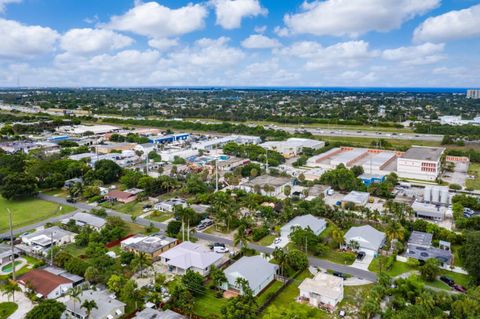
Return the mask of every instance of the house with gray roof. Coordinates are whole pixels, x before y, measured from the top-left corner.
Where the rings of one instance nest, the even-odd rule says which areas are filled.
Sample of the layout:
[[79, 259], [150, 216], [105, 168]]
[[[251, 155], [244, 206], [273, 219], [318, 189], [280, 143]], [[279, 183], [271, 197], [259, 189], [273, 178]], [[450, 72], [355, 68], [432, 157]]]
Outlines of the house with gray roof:
[[255, 297], [257, 295], [263, 290], [274, 280], [279, 267], [276, 265], [268, 262], [264, 257], [258, 255], [249, 257], [245, 256], [241, 258], [236, 262], [225, 269], [224, 273], [228, 281], [220, 287], [225, 290], [231, 290], [238, 291], [241, 295], [243, 292], [237, 283], [237, 278], [242, 278], [246, 280]]
[[165, 310], [158, 310], [150, 308], [146, 308], [141, 311], [137, 313], [135, 317], [132, 318], [135, 319], [185, 319], [186, 317], [180, 314], [169, 309]]
[[143, 236], [139, 235], [134, 238], [139, 240], [133, 240], [129, 243], [121, 246], [123, 249], [137, 254], [143, 253], [150, 257], [154, 261], [159, 260], [162, 253], [173, 247], [178, 243], [177, 239], [161, 235]]
[[345, 242], [347, 247], [353, 248], [359, 252], [363, 252], [370, 256], [376, 256], [381, 247], [385, 244], [385, 240], [386, 238], [385, 233], [379, 231], [369, 225], [364, 225], [357, 227], [351, 227], [344, 236]]
[[450, 249], [450, 244], [447, 242], [439, 241], [440, 248], [434, 247], [433, 248], [432, 243], [433, 235], [425, 232], [413, 231], [411, 235], [407, 244], [407, 249], [404, 257], [413, 258], [423, 262], [429, 259], [434, 258], [438, 260], [441, 265], [450, 265], [452, 260], [452, 253]]
[[106, 220], [102, 218], [95, 216], [91, 214], [82, 212], [78, 212], [73, 215], [69, 218], [63, 221], [64, 224], [68, 223], [69, 220], [73, 220], [77, 226], [84, 227], [84, 226], [88, 226], [98, 231], [102, 229], [106, 223]]
[[195, 271], [204, 276], [208, 275], [211, 265], [219, 266], [222, 262], [223, 254], [213, 252], [203, 246], [187, 241], [186, 241], [168, 250], [160, 255], [161, 263], [167, 266], [169, 271], [178, 274], [184, 274], [188, 269]]
[[310, 214], [306, 215], [298, 216], [291, 220], [281, 228], [281, 236], [287, 238], [290, 234], [293, 228], [298, 227], [305, 229], [310, 228], [316, 236], [321, 233], [326, 229], [327, 225], [325, 219], [316, 217]]
[[99, 291], [93, 290], [85, 290], [78, 296], [78, 300], [74, 302], [71, 298], [65, 302], [66, 309], [61, 318], [69, 318], [73, 316], [74, 318], [87, 319], [86, 309], [80, 306], [85, 300], [94, 300], [98, 308], [93, 308], [90, 315], [90, 318], [101, 319], [114, 319], [121, 318], [125, 313], [125, 308], [126, 304], [116, 299], [106, 290]]
[[13, 253], [12, 255], [12, 249], [10, 245], [2, 244], [0, 244], [0, 266], [8, 263], [13, 259], [12, 256], [16, 258], [20, 253], [20, 251], [16, 248], [14, 248]]
[[53, 227], [42, 229], [26, 235], [22, 236], [21, 237], [23, 243], [29, 246], [39, 246], [45, 248], [49, 248], [52, 244], [59, 245], [63, 245], [74, 241], [75, 233], [65, 230], [57, 226], [53, 226]]

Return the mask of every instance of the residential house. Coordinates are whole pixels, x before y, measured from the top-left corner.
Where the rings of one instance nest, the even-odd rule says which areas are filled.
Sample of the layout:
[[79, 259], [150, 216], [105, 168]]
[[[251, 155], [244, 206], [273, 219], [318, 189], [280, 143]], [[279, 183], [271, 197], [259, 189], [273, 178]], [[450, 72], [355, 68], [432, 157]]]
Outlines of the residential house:
[[186, 200], [179, 198], [172, 198], [155, 204], [153, 208], [156, 210], [166, 212], [172, 212], [174, 211], [174, 207], [177, 206], [186, 207], [187, 205]]
[[430, 233], [415, 231], [414, 230], [411, 234], [407, 244], [407, 249], [404, 257], [413, 258], [423, 262], [429, 259], [434, 258], [438, 260], [441, 265], [450, 265], [452, 260], [452, 253], [450, 249], [450, 244], [447, 242], [440, 241], [440, 248], [433, 247], [432, 244], [433, 235]]
[[[115, 319], [123, 317], [125, 314], [125, 308], [126, 304], [116, 299], [106, 290], [99, 291], [95, 290], [86, 290], [81, 292], [75, 301], [71, 298], [65, 303], [66, 311], [64, 312], [75, 318], [85, 319], [90, 318], [99, 319]], [[91, 300], [95, 301], [97, 307], [92, 309], [89, 317], [87, 315], [86, 309], [80, 306], [86, 301], [90, 301]]]
[[305, 229], [310, 228], [316, 236], [321, 233], [326, 229], [327, 225], [325, 219], [316, 217], [310, 214], [299, 216], [294, 218], [282, 227], [281, 228], [281, 237], [288, 238], [293, 228], [298, 227]]
[[69, 289], [73, 287], [73, 281], [65, 277], [58, 275], [52, 273], [43, 269], [34, 269], [19, 277], [18, 282], [23, 289], [30, 289], [27, 287], [31, 287], [37, 295], [38, 297], [50, 299], [54, 299], [59, 297], [66, 293]]
[[219, 266], [222, 262], [223, 254], [215, 253], [200, 245], [186, 241], [185, 241], [163, 253], [160, 256], [162, 264], [166, 265], [169, 271], [178, 274], [183, 274], [189, 269], [197, 272], [203, 276], [208, 275], [211, 265]]
[[20, 251], [16, 248], [13, 249], [13, 254], [11, 246], [6, 244], [0, 243], [0, 266], [2, 266], [5, 264], [9, 263], [20, 254]]
[[257, 190], [263, 195], [273, 196], [277, 196], [284, 193], [285, 186], [293, 186], [290, 178], [286, 177], [265, 175], [262, 175], [236, 187], [245, 191], [250, 192], [257, 192]]
[[146, 308], [141, 311], [137, 313], [133, 319], [185, 319], [186, 317], [173, 311], [169, 309], [163, 310], [158, 310], [150, 308]]
[[118, 190], [111, 190], [104, 198], [110, 201], [117, 201], [123, 203], [129, 203], [134, 201], [137, 199], [137, 195], [130, 193]]
[[77, 212], [79, 213], [76, 213], [72, 216], [62, 221], [65, 224], [69, 222], [71, 220], [73, 220], [77, 226], [82, 227], [88, 226], [97, 231], [99, 231], [103, 228], [106, 223], [106, 220], [104, 219], [91, 214], [82, 212]]
[[351, 227], [344, 236], [345, 242], [348, 247], [353, 248], [357, 251], [365, 252], [368, 256], [376, 256], [381, 248], [385, 243], [386, 238], [385, 233], [379, 231], [369, 225], [365, 225], [363, 226], [355, 227]]
[[24, 244], [28, 246], [39, 246], [43, 248], [47, 248], [53, 245], [62, 245], [74, 242], [75, 233], [65, 230], [57, 226], [52, 227], [36, 231], [32, 233], [21, 236], [21, 239]]
[[300, 294], [299, 299], [308, 301], [309, 304], [315, 307], [333, 308], [340, 302], [341, 302], [344, 296], [343, 282], [343, 278], [337, 277], [329, 274], [318, 272], [314, 278], [306, 278], [299, 286]]
[[278, 270], [278, 265], [270, 263], [264, 257], [258, 256], [244, 256], [224, 270], [224, 273], [228, 281], [220, 287], [225, 290], [233, 290], [238, 291], [241, 295], [243, 292], [237, 282], [238, 277], [246, 280], [250, 289], [252, 290], [254, 296], [258, 295], [263, 290], [274, 280]]
[[364, 206], [368, 203], [370, 196], [371, 195], [367, 192], [352, 191], [344, 197], [341, 202], [343, 206], [350, 204], [352, 204], [356, 206]]
[[[146, 254], [151, 260], [156, 261], [160, 259], [160, 254], [177, 245], [178, 241], [177, 239], [159, 235], [153, 235], [140, 238], [139, 236], [138, 240], [122, 246], [123, 249], [137, 254], [142, 253]], [[133, 238], [137, 238], [136, 236]]]

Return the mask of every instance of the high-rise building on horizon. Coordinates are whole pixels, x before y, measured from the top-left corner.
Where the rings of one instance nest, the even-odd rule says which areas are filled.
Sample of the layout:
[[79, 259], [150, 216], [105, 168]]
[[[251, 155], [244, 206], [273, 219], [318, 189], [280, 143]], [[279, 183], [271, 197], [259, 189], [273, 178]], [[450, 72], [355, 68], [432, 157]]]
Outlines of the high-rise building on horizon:
[[476, 99], [480, 99], [480, 89], [468, 89], [467, 92], [467, 98]]

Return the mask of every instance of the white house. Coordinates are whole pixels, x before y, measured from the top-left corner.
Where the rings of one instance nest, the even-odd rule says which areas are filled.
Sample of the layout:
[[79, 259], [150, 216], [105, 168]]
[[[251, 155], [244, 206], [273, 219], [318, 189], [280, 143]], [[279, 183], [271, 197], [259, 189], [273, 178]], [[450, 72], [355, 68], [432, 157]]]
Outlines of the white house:
[[160, 255], [161, 263], [167, 266], [169, 271], [178, 274], [183, 274], [189, 269], [197, 272], [204, 276], [208, 275], [211, 266], [213, 265], [217, 266], [221, 264], [223, 255], [222, 254], [213, 252], [206, 248], [200, 245], [185, 241], [163, 253]]
[[78, 212], [69, 218], [65, 219], [62, 223], [68, 223], [68, 221], [73, 220], [77, 226], [84, 227], [84, 226], [88, 226], [98, 231], [99, 231], [103, 228], [106, 223], [106, 220], [88, 213]]
[[344, 295], [343, 282], [343, 278], [338, 277], [328, 274], [319, 272], [313, 279], [307, 278], [299, 285], [300, 295], [300, 299], [307, 300], [309, 304], [315, 307], [322, 307], [333, 308], [342, 300]]
[[321, 233], [326, 229], [327, 225], [325, 219], [316, 217], [310, 214], [298, 216], [291, 220], [281, 228], [281, 236], [287, 238], [288, 238], [292, 230], [292, 228], [297, 227], [304, 229], [310, 228], [316, 236]]
[[54, 226], [43, 230], [39, 230], [21, 237], [23, 243], [29, 246], [40, 246], [44, 248], [50, 247], [53, 244], [58, 245], [62, 245], [73, 242], [76, 235], [75, 233], [62, 229], [58, 226]]
[[351, 227], [344, 236], [345, 241], [346, 245], [351, 247], [354, 246], [352, 242], [358, 243], [358, 248], [356, 248], [357, 251], [361, 251], [370, 256], [376, 256], [379, 250], [385, 243], [385, 233], [379, 231], [369, 225], [365, 225], [363, 226], [355, 227]]
[[[255, 192], [257, 188], [262, 195], [277, 196], [284, 193], [285, 186], [292, 186], [292, 180], [287, 177], [275, 176], [265, 175], [261, 175], [251, 180], [244, 184], [238, 185], [240, 186], [236, 187], [248, 192]], [[265, 186], [271, 187], [271, 191], [265, 191]]]
[[224, 273], [228, 281], [220, 287], [225, 290], [229, 290], [230, 289], [238, 291], [242, 294], [243, 292], [237, 282], [237, 278], [244, 278], [248, 283], [249, 287], [252, 291], [254, 296], [258, 295], [265, 288], [274, 280], [279, 267], [277, 265], [269, 263], [266, 259], [261, 256], [249, 256], [251, 257], [244, 256], [224, 270]]
[[[85, 290], [78, 296], [78, 300], [75, 301], [71, 298], [65, 303], [66, 307], [66, 313], [67, 313], [75, 318], [85, 319], [90, 318], [101, 319], [114, 319], [121, 318], [125, 313], [125, 308], [126, 304], [112, 297], [112, 295], [106, 290], [99, 291], [95, 290]], [[86, 309], [80, 306], [85, 302], [91, 300], [95, 301], [97, 307], [93, 308], [90, 317], [87, 316]]]
[[69, 289], [73, 287], [73, 281], [69, 279], [59, 275], [54, 274], [43, 269], [33, 269], [20, 277], [18, 282], [24, 290], [29, 286], [31, 286], [35, 293], [40, 297], [50, 299], [54, 299], [59, 297], [66, 293]]

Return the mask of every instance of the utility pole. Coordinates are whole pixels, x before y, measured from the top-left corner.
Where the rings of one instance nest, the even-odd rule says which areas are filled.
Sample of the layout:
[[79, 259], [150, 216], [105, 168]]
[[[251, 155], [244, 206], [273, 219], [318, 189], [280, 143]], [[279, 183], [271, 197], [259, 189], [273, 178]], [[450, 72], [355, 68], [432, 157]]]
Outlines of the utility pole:
[[149, 173], [149, 164], [148, 166], [149, 162], [148, 153], [146, 156], [146, 164], [145, 162], [146, 168], [146, 172], [148, 176]]
[[266, 171], [267, 175], [269, 173], [268, 160], [268, 149], [264, 149], [266, 150]]
[[10, 209], [8, 207], [7, 210], [9, 214], [9, 219], [10, 237], [11, 251], [12, 255], [11, 259], [12, 267], [12, 278], [14, 282], [16, 280], [15, 265], [15, 249], [13, 237], [12, 215], [12, 213]]
[[53, 266], [53, 259], [54, 249], [53, 251], [54, 245], [53, 236], [53, 232], [51, 232], [51, 238], [50, 255], [50, 266]]
[[215, 192], [218, 192], [218, 157], [215, 161]]

